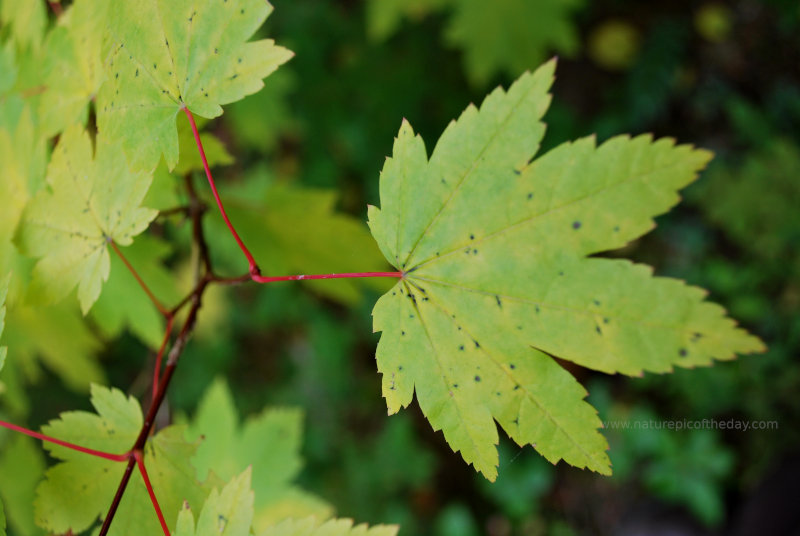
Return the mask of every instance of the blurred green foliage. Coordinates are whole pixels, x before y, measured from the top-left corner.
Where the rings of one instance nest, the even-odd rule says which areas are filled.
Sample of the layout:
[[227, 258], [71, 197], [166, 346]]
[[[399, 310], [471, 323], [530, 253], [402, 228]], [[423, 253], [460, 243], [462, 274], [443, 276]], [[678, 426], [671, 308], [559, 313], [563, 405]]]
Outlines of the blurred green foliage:
[[[508, 82], [549, 55], [562, 53], [544, 150], [570, 138], [595, 133], [602, 139], [621, 133], [653, 132], [714, 150], [718, 157], [675, 212], [659, 219], [656, 231], [626, 248], [625, 255], [656, 266], [656, 271], [709, 289], [713, 298], [769, 345], [768, 353], [708, 368], [630, 380], [577, 370], [604, 421], [728, 420], [777, 421], [779, 430], [607, 430], [615, 475], [609, 479], [547, 462], [501, 437], [501, 472], [494, 486], [475, 476], [413, 410], [387, 419], [375, 368], [370, 309], [380, 290], [369, 286], [272, 285], [267, 288], [227, 288], [206, 299], [196, 337], [189, 345], [170, 394], [170, 410], [192, 415], [214, 379], [224, 374], [243, 423], [270, 405], [301, 407], [305, 417], [299, 485], [357, 521], [402, 523], [402, 535], [621, 534], [631, 518], [663, 511], [688, 534], [731, 530], [766, 474], [800, 449], [800, 368], [800, 71], [800, 9], [795, 1], [691, 3], [612, 1], [543, 3], [503, 1], [504, 10], [468, 0], [304, 0], [278, 0], [264, 32], [297, 53], [293, 60], [267, 80], [265, 90], [227, 108], [222, 118], [206, 125], [236, 161], [216, 171], [245, 234], [270, 233], [283, 221], [293, 238], [259, 254], [271, 273], [310, 268], [304, 254], [317, 247], [332, 264], [321, 271], [353, 266], [365, 270], [381, 263], [373, 243], [345, 244], [309, 232], [310, 218], [336, 209], [338, 224], [353, 226], [364, 219], [366, 203], [377, 203], [378, 174], [404, 116], [425, 139], [436, 139], [449, 120], [495, 85]], [[156, 330], [149, 318], [90, 318], [88, 329], [73, 307], [50, 308], [32, 324], [28, 312], [10, 302], [2, 345], [9, 347], [0, 417], [37, 427], [64, 409], [89, 408], [84, 394], [90, 378], [130, 387], [135, 396], [146, 396]], [[32, 524], [33, 475], [40, 474], [45, 459], [34, 442], [2, 431], [0, 435], [0, 481], [16, 483], [1, 496], [11, 534], [37, 534]], [[15, 71], [9, 55], [0, 49], [0, 120], [16, 124], [13, 101], [30, 88], [31, 73]], [[206, 223], [215, 260], [234, 273], [235, 246], [218, 228], [217, 214], [208, 214]], [[184, 244], [190, 231], [178, 214], [157, 225], [163, 239]], [[150, 194], [164, 208], [181, 203], [172, 177], [164, 175]], [[185, 249], [161, 250], [157, 244], [145, 254], [163, 258], [180, 273]], [[4, 0], [0, 16], [4, 22], [40, 15], [17, 8], [26, 3]], [[272, 203], [263, 215], [247, 208], [247, 201], [258, 196]], [[625, 22], [606, 38], [591, 38], [611, 19]], [[32, 37], [10, 33], [15, 43], [27, 50]], [[74, 327], [63, 333], [63, 318], [74, 319]], [[97, 363], [100, 338], [109, 344]], [[297, 207], [304, 202], [315, 206], [306, 214]]]

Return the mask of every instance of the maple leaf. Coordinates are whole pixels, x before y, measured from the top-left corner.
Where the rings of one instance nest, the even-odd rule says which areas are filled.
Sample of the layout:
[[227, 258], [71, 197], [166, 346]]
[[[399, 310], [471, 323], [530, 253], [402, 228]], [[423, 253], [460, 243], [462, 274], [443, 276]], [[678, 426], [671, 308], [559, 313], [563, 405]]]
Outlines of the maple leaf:
[[2, 501], [0, 501], [0, 536], [6, 536], [6, 521], [4, 509]]
[[81, 308], [85, 315], [100, 293], [102, 284], [108, 277], [110, 265], [107, 243], [110, 239], [121, 245], [129, 245], [134, 237], [146, 228], [158, 212], [138, 206], [152, 181], [152, 174], [128, 171], [128, 164], [122, 152], [112, 146], [101, 136], [97, 138], [94, 158], [88, 134], [80, 126], [73, 126], [64, 132], [53, 154], [47, 173], [47, 184], [26, 207], [16, 241], [22, 252], [27, 255], [41, 258], [35, 266], [29, 292], [35, 298], [45, 302], [54, 302], [63, 298], [77, 285]]
[[399, 527], [394, 526], [380, 525], [369, 527], [364, 524], [354, 526], [351, 519], [334, 519], [321, 523], [313, 517], [300, 520], [294, 519], [286, 520], [259, 533], [258, 536], [396, 536]]
[[292, 53], [269, 40], [247, 41], [271, 12], [272, 6], [264, 0], [195, 1], [191, 0], [149, 0], [141, 2], [126, 2], [116, 5], [111, 14], [110, 28], [113, 50], [109, 61], [108, 80], [98, 93], [98, 129], [113, 139], [119, 139], [136, 169], [154, 169], [162, 153], [170, 170], [177, 164], [179, 151], [175, 117], [184, 107], [201, 116], [211, 118], [221, 115], [221, 105], [233, 102], [261, 89], [265, 77], [291, 58]]
[[96, 95], [105, 78], [102, 54], [107, 13], [110, 3], [103, 0], [76, 0], [58, 20], [58, 25], [48, 34], [44, 47], [43, 84], [46, 88], [39, 103], [42, 128], [49, 137], [76, 123], [85, 124], [88, 114], [88, 105]]
[[540, 63], [549, 51], [554, 50], [567, 55], [575, 53], [580, 45], [576, 29], [569, 14], [583, 5], [583, 0], [502, 0], [494, 2], [486, 2], [482, 0], [454, 0], [453, 12], [445, 32], [445, 40], [464, 49], [465, 69], [472, 80], [483, 84], [495, 71], [503, 70], [515, 75]]
[[234, 477], [220, 492], [215, 488], [211, 492], [202, 509], [196, 525], [189, 504], [185, 502], [178, 516], [175, 536], [249, 536], [252, 522], [254, 494], [250, 488], [251, 480], [251, 471], [248, 467], [243, 473]]
[[[39, 526], [55, 533], [82, 532], [107, 512], [125, 468], [125, 463], [92, 456], [47, 442], [44, 447], [61, 462], [48, 469], [43, 480], [38, 487], [35, 508], [36, 521]], [[60, 417], [42, 428], [44, 434], [100, 451], [115, 453], [124, 453], [134, 444], [142, 425], [142, 412], [137, 401], [118, 390], [93, 385], [91, 399], [97, 413], [78, 411], [62, 413]], [[194, 479], [194, 470], [189, 462], [195, 447], [183, 440], [184, 428], [172, 426], [161, 431], [145, 446], [144, 457], [153, 487], [163, 512], [178, 512], [185, 499], [195, 506], [201, 505], [209, 492]], [[140, 473], [135, 472], [121, 501], [109, 534], [158, 534], [161, 530]]]
[[606, 474], [610, 473], [606, 441], [596, 430], [601, 424], [594, 409], [584, 401], [585, 389], [548, 354], [597, 370], [637, 375], [644, 370], [664, 372], [675, 366], [689, 367], [764, 349], [761, 341], [735, 326], [720, 307], [703, 301], [704, 291], [672, 279], [652, 277], [648, 267], [590, 255], [621, 247], [653, 228], [652, 217], [666, 211], [679, 200], [676, 191], [693, 180], [711, 153], [644, 136], [613, 138], [597, 148], [592, 137], [564, 144], [531, 162], [545, 129], [540, 120], [548, 105], [555, 63], [550, 62], [518, 79], [506, 93], [499, 88], [488, 96], [479, 110], [472, 105], [444, 131], [429, 161], [423, 142], [404, 121], [380, 178], [381, 209], [369, 207], [369, 226], [388, 261], [405, 273], [392, 290], [380, 298], [373, 311], [375, 330], [382, 332], [376, 355], [389, 414], [409, 405], [415, 391], [420, 407], [436, 430], [441, 429], [450, 445], [492, 481], [496, 475], [498, 434], [494, 420], [520, 445], [531, 444], [552, 463], [560, 460]]
[[[187, 434], [190, 439], [203, 438], [192, 461], [198, 472], [198, 478], [203, 481], [210, 472], [224, 480], [231, 478], [252, 464], [255, 516], [254, 526], [256, 530], [288, 517], [303, 517], [314, 515], [319, 518], [327, 518], [331, 513], [331, 507], [318, 498], [301, 490], [292, 483], [302, 469], [302, 459], [300, 455], [302, 428], [302, 412], [297, 409], [268, 409], [240, 424], [230, 390], [224, 380], [218, 379], [207, 390], [200, 401], [196, 414], [189, 424]], [[250, 479], [248, 475], [248, 490], [250, 485]]]

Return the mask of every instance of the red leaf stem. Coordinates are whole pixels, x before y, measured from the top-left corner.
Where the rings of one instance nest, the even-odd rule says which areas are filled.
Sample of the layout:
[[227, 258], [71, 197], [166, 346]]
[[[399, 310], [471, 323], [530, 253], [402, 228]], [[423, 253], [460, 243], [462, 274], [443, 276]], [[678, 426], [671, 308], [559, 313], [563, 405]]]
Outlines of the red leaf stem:
[[159, 378], [163, 356], [169, 341], [174, 321], [174, 315], [170, 313], [167, 317], [167, 323], [163, 340], [161, 345], [156, 355], [153, 377], [152, 396], [152, 400], [155, 401], [159, 383]]
[[170, 536], [170, 533], [155, 494], [145, 467], [142, 451], [137, 449], [132, 452], [135, 459], [149, 495], [164, 533], [166, 536]]
[[382, 277], [403, 278], [403, 272], [361, 272], [359, 273], [342, 273], [324, 274], [302, 275], [278, 276], [268, 277], [270, 276], [262, 276], [258, 274], [251, 274], [251, 279], [258, 283], [268, 283], [282, 281], [315, 280], [324, 279], [355, 278]]
[[224, 208], [209, 167], [203, 147], [193, 115], [188, 108], [184, 106], [184, 110], [189, 120], [194, 137], [204, 168], [209, 184], [221, 214], [227, 226], [249, 263], [249, 272], [252, 274], [258, 274], [259, 270], [256, 262], [252, 255], [243, 242], [230, 221]]
[[166, 317], [169, 317], [170, 312], [154, 295], [133, 267], [122, 253], [115, 242], [111, 240], [109, 240], [110, 245], [134, 277], [140, 286], [160, 313]]
[[130, 457], [130, 453], [116, 454], [96, 450], [81, 446], [51, 437], [10, 423], [4, 421], [0, 421], [0, 426], [41, 440], [59, 445], [72, 450], [113, 461], [127, 461]]

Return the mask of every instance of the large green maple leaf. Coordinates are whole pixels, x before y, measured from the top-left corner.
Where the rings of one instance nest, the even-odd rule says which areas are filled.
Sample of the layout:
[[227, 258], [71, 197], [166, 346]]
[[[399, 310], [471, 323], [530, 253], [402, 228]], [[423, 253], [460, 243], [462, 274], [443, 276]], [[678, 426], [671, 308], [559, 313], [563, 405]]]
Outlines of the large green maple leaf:
[[[103, 459], [48, 443], [46, 449], [61, 462], [49, 469], [37, 490], [35, 508], [37, 525], [53, 533], [82, 532], [106, 514], [125, 469], [125, 463]], [[94, 385], [92, 389], [92, 403], [98, 413], [78, 411], [61, 413], [60, 418], [43, 427], [43, 432], [51, 436], [87, 447], [113, 453], [123, 453], [132, 447], [142, 426], [142, 413], [138, 402], [119, 391]], [[183, 440], [183, 427], [170, 427], [161, 431], [147, 443], [144, 451], [148, 472], [158, 500], [170, 526], [176, 525], [177, 513], [185, 500], [195, 508], [200, 508], [209, 491], [194, 478], [195, 471], [189, 461], [194, 454], [195, 446]], [[137, 472], [132, 476], [111, 527], [111, 534], [159, 534], [161, 530], [141, 475]]]
[[77, 124], [65, 131], [53, 153], [47, 173], [47, 184], [26, 207], [17, 236], [17, 243], [24, 254], [41, 258], [35, 267], [29, 293], [44, 302], [54, 302], [63, 298], [77, 285], [81, 308], [85, 314], [100, 294], [102, 283], [108, 278], [110, 262], [107, 244], [111, 239], [120, 245], [129, 245], [134, 237], [146, 228], [157, 212], [139, 206], [152, 180], [151, 173], [130, 172], [124, 154], [100, 135], [96, 141], [96, 151], [94, 155], [88, 134]]
[[[189, 424], [188, 433], [191, 439], [202, 438], [192, 462], [197, 469], [199, 479], [204, 480], [210, 471], [223, 480], [231, 479], [252, 464], [252, 488], [255, 495], [253, 525], [256, 531], [289, 517], [304, 517], [312, 515], [322, 519], [331, 515], [333, 509], [319, 498], [302, 490], [293, 483], [304, 465], [300, 455], [303, 417], [301, 410], [289, 408], [268, 409], [240, 424], [237, 411], [229, 388], [223, 380], [216, 380], [203, 395], [195, 415]], [[250, 489], [250, 477], [246, 489]]]
[[375, 331], [382, 331], [376, 357], [390, 414], [410, 404], [415, 390], [420, 407], [436, 430], [441, 429], [450, 445], [492, 481], [496, 476], [497, 422], [520, 445], [531, 444], [553, 464], [561, 459], [576, 466], [610, 474], [606, 440], [595, 430], [602, 425], [593, 408], [583, 400], [586, 390], [548, 354], [600, 371], [639, 375], [643, 370], [665, 372], [676, 366], [690, 367], [763, 349], [761, 341], [735, 326], [719, 306], [703, 301], [704, 292], [674, 279], [652, 277], [649, 267], [590, 255], [621, 247], [653, 228], [652, 217], [666, 211], [679, 200], [676, 191], [693, 180], [711, 154], [647, 136], [613, 138], [597, 148], [592, 137], [564, 144], [531, 162], [545, 129], [540, 120], [547, 107], [555, 62], [551, 62], [517, 80], [506, 93], [499, 88], [488, 96], [479, 110], [471, 106], [444, 131], [429, 161], [422, 139], [404, 122], [380, 179], [381, 209], [370, 207], [369, 225], [386, 258], [405, 275], [379, 300], [373, 311]]
[[100, 131], [121, 142], [136, 168], [154, 169], [162, 153], [170, 170], [177, 164], [179, 150], [175, 117], [184, 107], [201, 116], [211, 118], [221, 115], [221, 105], [233, 102], [262, 89], [263, 79], [291, 57], [292, 53], [268, 40], [248, 41], [272, 10], [271, 5], [264, 0], [148, 0], [139, 2], [120, 2], [111, 11], [110, 30], [113, 46], [108, 71], [108, 80], [102, 87], [98, 96], [98, 124]]

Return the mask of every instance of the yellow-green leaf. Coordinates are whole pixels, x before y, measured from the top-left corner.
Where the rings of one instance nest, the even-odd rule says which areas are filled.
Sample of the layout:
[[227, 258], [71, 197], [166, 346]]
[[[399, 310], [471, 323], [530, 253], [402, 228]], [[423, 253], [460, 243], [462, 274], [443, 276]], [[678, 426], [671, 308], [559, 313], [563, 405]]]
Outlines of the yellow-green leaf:
[[139, 206], [152, 180], [152, 174], [128, 171], [128, 163], [119, 148], [111, 146], [102, 135], [96, 139], [97, 148], [94, 155], [88, 134], [79, 126], [73, 126], [62, 135], [52, 157], [47, 173], [47, 187], [40, 191], [26, 208], [17, 236], [17, 243], [24, 254], [40, 258], [34, 270], [30, 291], [34, 298], [46, 302], [54, 302], [63, 298], [77, 285], [80, 304], [85, 315], [99, 295], [102, 284], [108, 277], [110, 264], [107, 243], [112, 240], [121, 245], [129, 245], [134, 237], [146, 228], [157, 212]]
[[640, 374], [643, 370], [663, 372], [675, 366], [691, 367], [763, 349], [761, 342], [735, 326], [720, 307], [703, 301], [704, 292], [676, 280], [652, 277], [650, 269], [621, 260], [595, 258], [590, 255], [621, 247], [653, 228], [653, 217], [666, 211], [678, 201], [677, 190], [692, 181], [711, 156], [708, 152], [645, 136], [613, 138], [597, 148], [592, 137], [560, 146], [530, 163], [544, 130], [540, 120], [548, 104], [554, 65], [553, 61], [516, 81], [507, 92], [499, 89], [488, 96], [479, 110], [471, 106], [442, 135], [429, 161], [421, 138], [404, 122], [381, 176], [381, 209], [370, 207], [369, 225], [386, 258], [405, 275], [378, 303], [373, 311], [375, 331], [382, 331], [376, 357], [390, 414], [411, 403], [414, 394], [435, 430], [442, 429], [449, 444], [492, 481], [496, 475], [496, 422], [520, 445], [531, 444], [553, 464], [561, 459], [575, 466], [610, 474], [606, 440], [595, 430], [601, 425], [594, 409], [584, 401], [585, 389], [547, 354], [610, 373]]
[[[255, 516], [255, 528], [263, 527], [266, 523], [283, 519], [288, 516], [280, 514], [288, 511], [303, 517], [310, 515], [325, 518], [331, 514], [331, 508], [318, 498], [300, 491], [292, 483], [302, 468], [302, 459], [300, 455], [302, 431], [302, 412], [296, 409], [284, 408], [269, 409], [240, 423], [230, 390], [224, 380], [216, 380], [206, 392], [201, 400], [196, 414], [190, 423], [188, 430], [190, 439], [202, 438], [192, 462], [197, 469], [199, 478], [204, 480], [210, 471], [224, 480], [230, 479], [252, 464]], [[263, 445], [271, 445], [267, 450]]]
[[116, 4], [111, 14], [110, 30], [113, 47], [106, 81], [98, 96], [98, 124], [100, 131], [121, 142], [133, 165], [140, 169], [154, 169], [162, 153], [170, 170], [177, 164], [179, 151], [175, 117], [185, 106], [194, 113], [207, 118], [219, 116], [222, 112], [221, 105], [236, 101], [261, 89], [263, 79], [291, 57], [292, 53], [268, 40], [248, 41], [273, 9], [266, 0], [202, 0], [148, 0]]
[[[47, 470], [45, 479], [39, 485], [35, 503], [36, 521], [39, 526], [54, 533], [82, 532], [107, 513], [127, 463], [103, 459], [46, 442], [45, 448], [61, 462]], [[119, 391], [94, 385], [92, 389], [92, 403], [98, 413], [78, 411], [61, 413], [60, 419], [52, 421], [42, 429], [45, 434], [86, 447], [112, 453], [124, 453], [132, 447], [142, 426], [142, 414], [138, 402]], [[170, 526], [174, 526], [178, 510], [185, 499], [195, 507], [200, 507], [209, 491], [194, 478], [194, 471], [189, 462], [195, 448], [183, 439], [184, 430], [179, 427], [170, 427], [161, 431], [146, 444], [144, 458], [155, 493]], [[132, 477], [114, 520], [110, 534], [157, 534], [161, 530], [141, 475], [137, 471]]]
[[48, 35], [45, 45], [43, 83], [46, 89], [39, 103], [43, 131], [49, 136], [61, 132], [74, 123], [85, 124], [88, 113], [88, 105], [96, 95], [105, 77], [102, 54], [108, 8], [111, 4], [104, 0], [76, 0], [59, 19], [58, 24]]
[[250, 488], [251, 480], [251, 470], [249, 466], [243, 473], [235, 477], [220, 491], [214, 488], [202, 508], [196, 527], [189, 503], [184, 503], [179, 515], [175, 535], [180, 536], [249, 536], [253, 517], [253, 492]]

